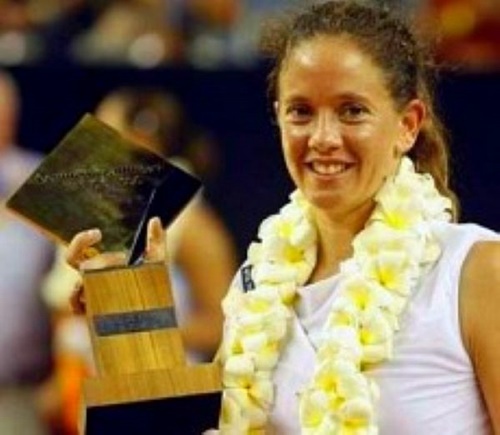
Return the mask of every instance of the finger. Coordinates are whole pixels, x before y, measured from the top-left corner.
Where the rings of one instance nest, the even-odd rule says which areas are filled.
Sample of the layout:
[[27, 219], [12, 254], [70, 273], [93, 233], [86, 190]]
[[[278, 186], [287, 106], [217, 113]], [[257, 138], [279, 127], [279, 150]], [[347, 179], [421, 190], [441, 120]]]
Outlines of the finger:
[[97, 229], [93, 229], [78, 233], [71, 241], [67, 249], [65, 258], [67, 263], [72, 267], [78, 270], [82, 262], [94, 256], [98, 253], [97, 249], [93, 246], [102, 239], [101, 231]]
[[148, 221], [147, 235], [147, 239], [145, 257], [145, 261], [154, 262], [161, 262], [165, 261], [166, 257], [166, 243], [165, 232], [162, 226], [161, 221], [158, 217], [154, 217]]
[[123, 252], [107, 252], [95, 256], [87, 260], [82, 261], [80, 264], [80, 270], [84, 271], [89, 270], [102, 269], [112, 267], [126, 265], [126, 254]]
[[83, 289], [83, 284], [80, 279], [75, 285], [70, 297], [70, 305], [71, 309], [74, 314], [84, 314], [86, 310], [85, 299]]

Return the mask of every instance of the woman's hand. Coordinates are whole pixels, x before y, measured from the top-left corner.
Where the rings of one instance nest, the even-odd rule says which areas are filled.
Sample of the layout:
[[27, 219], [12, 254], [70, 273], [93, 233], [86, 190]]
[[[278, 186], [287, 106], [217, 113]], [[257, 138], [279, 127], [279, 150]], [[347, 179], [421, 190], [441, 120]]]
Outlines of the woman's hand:
[[[92, 270], [122, 265], [126, 264], [126, 252], [109, 252], [99, 253], [94, 246], [103, 238], [100, 229], [93, 229], [78, 233], [69, 244], [66, 255], [66, 261], [70, 266], [79, 271]], [[161, 262], [166, 260], [166, 246], [165, 233], [159, 218], [155, 217], [148, 222], [146, 248], [144, 256], [144, 262]], [[85, 311], [85, 303], [82, 283], [81, 279], [76, 285], [70, 297], [70, 304], [72, 309], [75, 314], [83, 314]]]
[[165, 262], [166, 260], [167, 249], [166, 248], [166, 238], [165, 231], [162, 226], [161, 221], [158, 217], [155, 217], [150, 219], [148, 223], [147, 234], [146, 251], [144, 255], [144, 262]]

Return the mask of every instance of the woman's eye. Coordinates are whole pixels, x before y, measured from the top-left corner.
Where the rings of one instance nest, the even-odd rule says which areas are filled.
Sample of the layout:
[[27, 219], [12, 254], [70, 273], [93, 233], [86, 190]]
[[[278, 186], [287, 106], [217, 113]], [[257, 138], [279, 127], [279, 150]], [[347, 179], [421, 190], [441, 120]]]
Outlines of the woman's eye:
[[341, 107], [340, 114], [341, 118], [347, 121], [357, 121], [362, 120], [364, 116], [369, 112], [363, 105], [357, 104], [346, 104]]
[[294, 120], [300, 121], [304, 120], [311, 115], [311, 110], [309, 107], [302, 105], [293, 105], [286, 108], [286, 115], [289, 119]]

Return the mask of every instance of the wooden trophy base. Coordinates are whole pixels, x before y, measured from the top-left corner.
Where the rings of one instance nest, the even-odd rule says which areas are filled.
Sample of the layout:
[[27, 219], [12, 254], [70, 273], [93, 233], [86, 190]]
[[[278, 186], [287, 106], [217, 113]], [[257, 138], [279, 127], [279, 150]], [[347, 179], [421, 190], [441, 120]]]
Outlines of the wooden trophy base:
[[96, 376], [86, 379], [83, 386], [83, 409], [80, 427], [80, 435], [150, 435], [158, 434], [199, 435], [208, 429], [217, 427], [221, 402], [221, 371], [218, 363], [187, 365], [177, 324], [165, 264], [149, 264], [86, 272], [83, 277], [87, 316], [96, 366]]
[[127, 435], [160, 434], [199, 435], [208, 429], [217, 427], [221, 402], [220, 379], [220, 368], [215, 364], [200, 364], [195, 366], [178, 368], [126, 375], [120, 375], [103, 379], [91, 378], [85, 382], [84, 391], [85, 412], [80, 431], [82, 435], [111, 434]]

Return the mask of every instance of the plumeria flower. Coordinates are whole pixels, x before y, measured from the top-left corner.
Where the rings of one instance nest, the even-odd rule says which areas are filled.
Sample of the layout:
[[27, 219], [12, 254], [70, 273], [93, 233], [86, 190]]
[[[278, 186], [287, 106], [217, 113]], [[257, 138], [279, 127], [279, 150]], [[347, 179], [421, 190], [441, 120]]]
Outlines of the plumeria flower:
[[449, 221], [451, 218], [452, 203], [450, 199], [439, 194], [435, 185], [433, 178], [427, 174], [423, 174], [421, 176], [422, 184], [421, 182], [423, 202], [425, 203], [424, 212], [426, 219]]
[[291, 315], [288, 309], [282, 305], [276, 304], [273, 308], [261, 313], [257, 313], [247, 310], [239, 314], [238, 321], [239, 332], [244, 335], [256, 333], [264, 331], [268, 335], [270, 340], [280, 340], [286, 334], [287, 322]]
[[393, 354], [393, 346], [392, 340], [379, 343], [371, 344], [367, 344], [362, 347], [363, 354], [362, 357], [362, 362], [365, 364], [371, 364], [378, 363], [385, 360], [392, 358]]
[[255, 377], [255, 381], [252, 385], [249, 390], [249, 395], [257, 402], [262, 404], [265, 409], [271, 407], [274, 401], [274, 385], [271, 379], [271, 372], [257, 372]]
[[301, 423], [303, 428], [316, 428], [320, 426], [327, 412], [329, 405], [329, 398], [327, 393], [320, 390], [311, 389], [302, 392], [300, 400], [299, 414]]
[[279, 348], [278, 341], [272, 341], [268, 335], [262, 332], [245, 336], [241, 339], [241, 344], [244, 354], [251, 356], [257, 370], [271, 370], [276, 364], [279, 357]]
[[382, 286], [386, 288], [402, 295], [407, 296], [413, 287], [414, 281], [419, 275], [419, 269], [412, 258], [412, 252], [398, 251], [382, 252], [378, 255], [366, 261], [364, 265], [364, 273], [368, 278], [377, 282]]
[[317, 238], [317, 234], [314, 228], [305, 220], [301, 220], [294, 228], [290, 236], [290, 243], [294, 246], [300, 246], [306, 248], [315, 247]]
[[405, 198], [406, 192], [394, 191], [380, 204], [381, 207], [374, 212], [373, 219], [382, 221], [394, 228], [400, 230], [407, 230], [422, 220], [421, 208], [418, 203], [418, 202], [410, 198]]
[[342, 297], [338, 297], [333, 303], [331, 312], [327, 320], [327, 328], [333, 328], [341, 326], [346, 326], [350, 327], [357, 328], [359, 324], [359, 313], [356, 305], [350, 298]]
[[359, 374], [359, 370], [356, 364], [348, 360], [342, 361], [338, 359], [334, 360], [325, 360], [318, 361], [317, 368], [313, 377], [313, 384], [316, 389], [320, 389], [330, 394], [330, 409], [337, 409], [343, 399], [362, 395], [369, 396], [369, 391], [368, 385], [364, 377]]
[[262, 247], [262, 243], [258, 242], [252, 242], [249, 246], [247, 250], [247, 259], [249, 264], [258, 264], [264, 258], [263, 256]]
[[368, 426], [373, 419], [374, 413], [373, 405], [369, 399], [363, 398], [353, 398], [343, 403], [339, 410], [339, 415], [343, 423], [346, 424], [346, 423], [352, 426]]
[[402, 231], [395, 229], [380, 221], [375, 221], [353, 241], [353, 245], [355, 256], [364, 262], [367, 258], [372, 258], [376, 256], [381, 252], [394, 251], [405, 252], [409, 252], [413, 255], [421, 256], [419, 250], [422, 249], [422, 243], [420, 239], [413, 234], [406, 231]]
[[370, 400], [374, 397], [371, 386], [370, 382], [358, 371], [348, 374], [339, 378], [337, 386], [337, 390], [339, 395], [346, 399], [352, 399], [358, 397], [363, 397]]
[[243, 410], [240, 401], [235, 400], [234, 389], [225, 389], [223, 392], [222, 404], [220, 422], [220, 435], [230, 435], [247, 434], [250, 426], [248, 419], [243, 414]]
[[296, 268], [291, 264], [281, 264], [264, 261], [255, 265], [253, 271], [253, 277], [257, 286], [260, 284], [278, 284], [282, 282], [296, 282]]
[[224, 366], [223, 379], [224, 385], [231, 387], [246, 388], [250, 386], [253, 380], [255, 369], [254, 361], [248, 355], [242, 354], [230, 355], [225, 362]]
[[388, 322], [386, 317], [381, 310], [375, 309], [370, 309], [360, 314], [360, 340], [363, 345], [382, 343], [392, 339], [393, 331], [389, 322]]
[[357, 365], [358, 365], [362, 355], [362, 346], [359, 340], [359, 334], [357, 328], [348, 326], [337, 326], [339, 327], [332, 328], [324, 332], [318, 352], [317, 356], [319, 360], [335, 359], [336, 358], [340, 359], [340, 355], [346, 361], [350, 361]]
[[346, 299], [355, 306], [358, 312], [376, 307], [387, 307], [391, 306], [392, 300], [391, 295], [372, 280], [367, 279], [360, 275], [355, 275], [346, 279], [342, 287], [342, 297]]

